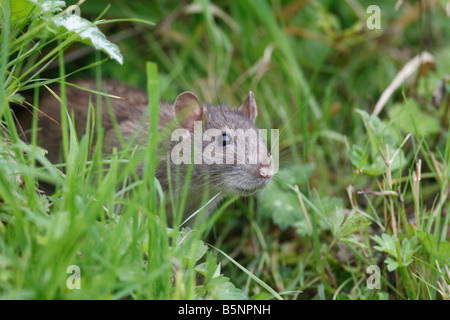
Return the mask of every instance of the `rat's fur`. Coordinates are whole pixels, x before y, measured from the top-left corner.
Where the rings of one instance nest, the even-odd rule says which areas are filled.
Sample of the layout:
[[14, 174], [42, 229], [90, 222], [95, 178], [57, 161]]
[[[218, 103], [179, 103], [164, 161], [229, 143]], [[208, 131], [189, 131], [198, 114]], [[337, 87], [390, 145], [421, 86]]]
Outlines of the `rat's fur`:
[[[189, 214], [198, 209], [204, 200], [203, 195], [207, 191], [210, 197], [221, 193], [209, 207], [209, 212], [226, 195], [231, 194], [248, 195], [266, 186], [273, 174], [273, 162], [264, 142], [259, 134], [255, 137], [246, 140], [246, 153], [242, 158], [244, 163], [222, 164], [194, 164], [189, 186], [185, 213]], [[224, 132], [228, 129], [251, 129], [259, 132], [254, 124], [257, 113], [255, 99], [251, 92], [239, 109], [225, 105], [213, 106], [201, 103], [192, 92], [181, 93], [173, 105], [165, 102], [160, 102], [159, 131], [176, 128], [182, 128], [193, 134], [193, 121], [201, 121], [203, 125], [203, 130], [214, 129]], [[147, 142], [148, 126], [148, 102], [147, 93], [129, 87], [117, 82], [107, 81], [105, 91], [121, 98], [117, 99], [102, 97], [102, 125], [105, 130], [105, 141], [104, 152], [111, 152], [113, 147], [120, 149], [120, 144], [110, 117], [108, 108], [105, 100], [109, 100], [124, 140], [127, 141], [139, 131], [135, 143], [143, 146]], [[40, 102], [40, 109], [38, 138], [41, 146], [48, 150], [48, 157], [52, 162], [57, 163], [59, 157], [62, 138], [60, 126], [60, 103], [52, 94], [46, 93]], [[95, 104], [97, 100], [97, 95], [71, 86], [66, 86], [69, 116], [73, 113], [73, 118], [77, 133], [82, 135], [85, 131], [89, 103]], [[179, 197], [184, 184], [185, 175], [188, 169], [188, 165], [184, 164], [175, 165], [170, 161], [171, 180], [175, 197]], [[164, 190], [168, 192], [167, 157], [170, 153], [161, 154], [161, 160], [156, 175]], [[264, 165], [260, 163], [249, 164], [249, 153], [260, 147], [264, 154], [270, 159], [270, 165]], [[94, 90], [98, 88], [93, 80], [76, 81], [76, 85]], [[22, 117], [21, 122], [25, 129], [30, 128], [31, 117]], [[169, 141], [158, 150], [169, 150], [176, 143]], [[268, 168], [270, 173], [266, 176], [261, 175], [259, 170], [262, 166]], [[180, 173], [181, 184], [176, 188], [177, 172]], [[212, 142], [202, 142], [202, 151], [206, 146]], [[235, 161], [240, 157], [234, 150]], [[232, 144], [226, 148], [235, 148]], [[170, 215], [170, 203], [168, 209]], [[58, 90], [54, 91], [59, 95]], [[171, 140], [168, 134], [167, 139]]]

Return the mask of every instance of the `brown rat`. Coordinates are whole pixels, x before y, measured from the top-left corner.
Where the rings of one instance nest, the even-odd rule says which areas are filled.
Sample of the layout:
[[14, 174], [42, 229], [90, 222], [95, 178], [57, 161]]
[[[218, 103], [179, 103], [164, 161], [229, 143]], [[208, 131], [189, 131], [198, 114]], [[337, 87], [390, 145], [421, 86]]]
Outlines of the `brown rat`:
[[[190, 92], [184, 92], [178, 96], [174, 104], [160, 102], [159, 131], [169, 128], [172, 133], [171, 140], [165, 144], [166, 148], [158, 148], [159, 152], [165, 151], [155, 174], [165, 192], [169, 191], [169, 181], [167, 173], [167, 159], [169, 158], [172, 186], [175, 199], [180, 197], [189, 165], [186, 160], [186, 148], [181, 152], [175, 152], [186, 145], [181, 143], [192, 142], [187, 145], [191, 151], [197, 128], [201, 130], [199, 146], [193, 151], [191, 159], [198, 156], [194, 161], [184, 213], [190, 214], [197, 210], [204, 201], [204, 193], [208, 191], [208, 199], [219, 194], [209, 206], [208, 211], [212, 210], [224, 196], [231, 194], [249, 195], [265, 187], [274, 174], [273, 160], [254, 122], [257, 114], [256, 102], [252, 91], [239, 108], [233, 108], [227, 105], [212, 106], [208, 104], [202, 104], [196, 95]], [[137, 134], [136, 144], [145, 145], [148, 132], [148, 98], [147, 93], [113, 81], [106, 81], [106, 92], [122, 99], [109, 98], [121, 133], [125, 141]], [[48, 151], [48, 158], [54, 163], [58, 162], [62, 138], [60, 126], [60, 103], [52, 94], [46, 93], [40, 101], [40, 113], [38, 125], [38, 139], [41, 146]], [[89, 103], [95, 104], [97, 98], [95, 94], [68, 85], [66, 89], [69, 116], [73, 113], [77, 134], [83, 134], [86, 128], [87, 114]], [[121, 146], [109, 114], [104, 96], [102, 102], [102, 125], [105, 130], [105, 139], [104, 152], [110, 152], [113, 147], [120, 149]], [[78, 86], [96, 90], [95, 80], [82, 80], [75, 82]], [[24, 129], [30, 128], [30, 119], [20, 119]], [[177, 172], [181, 183], [176, 188]], [[180, 162], [179, 156], [184, 157], [184, 162]], [[250, 133], [242, 138], [244, 132]], [[170, 215], [170, 204], [168, 208]]]

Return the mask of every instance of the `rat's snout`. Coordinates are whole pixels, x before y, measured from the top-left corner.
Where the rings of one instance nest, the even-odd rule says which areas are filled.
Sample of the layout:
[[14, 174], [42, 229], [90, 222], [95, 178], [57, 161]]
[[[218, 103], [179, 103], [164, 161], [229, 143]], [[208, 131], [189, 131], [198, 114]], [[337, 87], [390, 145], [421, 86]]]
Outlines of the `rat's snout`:
[[274, 168], [272, 156], [268, 153], [266, 158], [264, 159], [266, 163], [260, 163], [257, 169], [257, 173], [261, 179], [270, 179], [273, 177], [274, 173]]
[[260, 177], [264, 179], [270, 179], [273, 175], [273, 169], [271, 165], [260, 165], [257, 171], [257, 172], [259, 176]]

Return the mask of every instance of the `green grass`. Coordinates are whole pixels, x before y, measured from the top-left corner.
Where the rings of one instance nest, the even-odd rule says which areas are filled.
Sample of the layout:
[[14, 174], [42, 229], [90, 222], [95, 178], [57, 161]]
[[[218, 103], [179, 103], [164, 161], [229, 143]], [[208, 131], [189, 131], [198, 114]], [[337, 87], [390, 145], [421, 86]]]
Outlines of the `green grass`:
[[[186, 6], [176, 1], [116, 1], [109, 7], [103, 1], [87, 1], [81, 5], [81, 16], [98, 24], [108, 39], [118, 45], [124, 58], [123, 66], [96, 49], [88, 41], [76, 42], [78, 35], [60, 30], [53, 35], [43, 32], [51, 25], [50, 18], [38, 20], [34, 15], [17, 17], [16, 2], [3, 0], [1, 4], [0, 97], [0, 299], [340, 299], [447, 299], [450, 274], [444, 268], [450, 265], [449, 218], [450, 147], [448, 81], [446, 85], [447, 95], [436, 108], [430, 99], [441, 78], [450, 70], [448, 59], [450, 48], [445, 38], [450, 28], [442, 3], [421, 9], [418, 4], [404, 4], [398, 11], [389, 3], [381, 3], [381, 30], [365, 29], [366, 10], [371, 1], [195, 1]], [[102, 145], [101, 114], [92, 100], [87, 135], [78, 141], [67, 109], [64, 89], [75, 77], [95, 77], [100, 92], [102, 79], [113, 78], [148, 91], [150, 115], [158, 113], [159, 98], [172, 102], [181, 91], [189, 90], [211, 104], [227, 102], [237, 106], [250, 90], [254, 91], [259, 109], [258, 127], [280, 129], [280, 171], [266, 190], [249, 199], [228, 198], [208, 219], [200, 213], [192, 229], [182, 229], [180, 218], [172, 229], [167, 228], [165, 208], [157, 201], [166, 197], [155, 178], [157, 132], [150, 131], [147, 150], [134, 149], [125, 141], [123, 149], [104, 156], [97, 147], [91, 154], [91, 144]], [[36, 122], [29, 143], [23, 142], [9, 105], [27, 90], [32, 90], [32, 111], [37, 114], [39, 97], [50, 83], [61, 87], [64, 139], [63, 162], [57, 166], [50, 163], [36, 143]], [[434, 68], [423, 71], [396, 91], [378, 117], [370, 115], [377, 100], [409, 59], [426, 49], [435, 56]], [[67, 268], [73, 264], [81, 269], [81, 289], [69, 289]], [[380, 289], [368, 288], [368, 266], [380, 267]], [[39, 191], [39, 181], [56, 185], [52, 194]], [[135, 168], [144, 163], [144, 177], [139, 178]]]

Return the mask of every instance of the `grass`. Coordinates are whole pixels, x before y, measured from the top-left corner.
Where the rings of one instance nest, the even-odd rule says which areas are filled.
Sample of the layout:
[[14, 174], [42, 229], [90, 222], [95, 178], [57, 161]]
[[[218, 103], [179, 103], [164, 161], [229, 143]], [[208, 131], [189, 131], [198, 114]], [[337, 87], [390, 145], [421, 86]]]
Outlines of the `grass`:
[[[1, 27], [0, 108], [1, 125], [0, 170], [0, 297], [4, 299], [301, 299], [448, 299], [450, 253], [449, 230], [450, 151], [448, 81], [444, 86], [448, 92], [436, 107], [431, 98], [450, 66], [447, 58], [450, 48], [445, 39], [450, 27], [442, 2], [433, 4], [405, 3], [396, 11], [393, 4], [381, 4], [381, 30], [369, 30], [364, 26], [370, 1], [195, 1], [187, 4], [174, 1], [143, 2], [117, 1], [109, 7], [103, 1], [85, 1], [80, 8], [82, 17], [96, 22], [105, 36], [120, 47], [124, 60], [123, 66], [92, 48], [92, 42], [76, 43], [78, 35], [60, 30], [53, 35], [42, 33], [51, 25], [50, 18], [40, 20], [33, 16], [17, 17], [16, 1], [1, 1], [2, 23]], [[280, 170], [271, 185], [255, 197], [245, 199], [229, 198], [207, 220], [200, 212], [192, 229], [183, 229], [180, 218], [172, 229], [167, 228], [166, 212], [157, 199], [167, 197], [155, 179], [157, 132], [149, 133], [149, 148], [143, 152], [124, 142], [124, 149], [106, 156], [90, 149], [94, 141], [100, 146], [104, 138], [99, 126], [101, 114], [92, 101], [88, 134], [78, 141], [67, 109], [64, 88], [77, 76], [96, 78], [100, 92], [103, 79], [114, 78], [148, 91], [150, 114], [157, 114], [159, 98], [172, 102], [181, 91], [190, 90], [211, 104], [227, 102], [237, 106], [250, 90], [254, 91], [259, 108], [258, 127], [280, 129]], [[49, 84], [60, 85], [64, 133], [64, 155], [60, 166], [51, 164], [36, 143], [36, 122], [29, 143], [24, 143], [10, 107], [27, 90], [32, 92], [31, 110], [37, 115], [40, 95]], [[400, 70], [412, 57], [425, 50], [431, 53], [435, 61], [398, 88], [378, 116], [371, 115], [376, 102]], [[68, 289], [67, 282], [74, 281], [68, 267], [76, 264], [81, 270], [81, 289]], [[367, 282], [374, 279], [369, 267], [379, 270], [380, 288], [372, 290]], [[39, 181], [56, 185], [53, 193], [40, 192]], [[136, 170], [140, 162], [146, 164], [142, 180]]]

